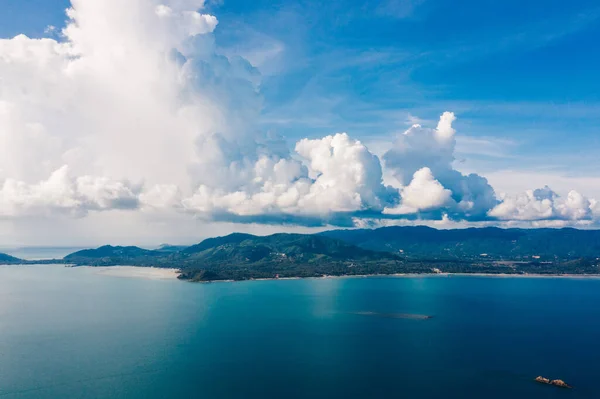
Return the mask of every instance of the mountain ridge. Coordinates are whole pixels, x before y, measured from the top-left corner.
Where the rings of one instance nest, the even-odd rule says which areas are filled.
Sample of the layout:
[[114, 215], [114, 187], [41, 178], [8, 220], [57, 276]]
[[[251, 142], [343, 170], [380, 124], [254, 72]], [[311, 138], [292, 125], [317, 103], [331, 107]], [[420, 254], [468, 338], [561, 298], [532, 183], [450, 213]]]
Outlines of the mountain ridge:
[[441, 230], [423, 226], [395, 226], [376, 229], [333, 230], [314, 234], [279, 233], [265, 236], [238, 233], [209, 238], [190, 246], [165, 245], [155, 249], [146, 249], [134, 246], [115, 246], [109, 245], [73, 252], [60, 260], [24, 261], [6, 255], [4, 262], [0, 256], [0, 263], [61, 263], [74, 265], [101, 266], [125, 265], [176, 268], [181, 271], [180, 278], [195, 281], [218, 280], [243, 280], [256, 278], [309, 277], [328, 275], [346, 275], [443, 272], [456, 273], [600, 274], [600, 230], [554, 229], [503, 229], [494, 227]]
[[581, 257], [600, 257], [600, 230], [582, 230], [570, 228], [554, 229], [549, 228], [535, 229], [505, 229], [494, 227], [440, 230], [424, 226], [395, 226], [376, 229], [336, 230], [326, 231], [319, 234], [340, 239], [366, 249], [380, 251], [397, 252], [402, 251], [403, 255], [418, 258], [429, 257], [455, 259], [473, 259], [485, 254], [488, 258], [500, 260], [522, 260], [537, 256], [541, 259], [571, 259]]
[[177, 252], [166, 253], [154, 250], [147, 250], [137, 247], [126, 247], [104, 246], [95, 249], [79, 251], [65, 256], [64, 261], [80, 265], [103, 266], [119, 265], [173, 267], [180, 269], [182, 278], [192, 280], [241, 279], [283, 277], [302, 277], [319, 276], [331, 272], [342, 273], [345, 267], [369, 267], [372, 272], [376, 265], [396, 264], [402, 261], [399, 256], [385, 252], [377, 252], [361, 248], [333, 238], [316, 235], [294, 234], [281, 233], [267, 236], [257, 236], [246, 234], [234, 233], [227, 236], [210, 238]]
[[[478, 273], [595, 274], [600, 272], [596, 258], [600, 257], [600, 230], [555, 229], [503, 229], [494, 227], [441, 230], [423, 226], [399, 226], [375, 229], [335, 230], [314, 234], [301, 234], [279, 233], [266, 236], [258, 236], [242, 233], [234, 233], [225, 236], [208, 238], [183, 250], [166, 254], [155, 251], [145, 251], [143, 256], [132, 260], [132, 265], [172, 266], [181, 269], [181, 278], [196, 281], [228, 279], [239, 280], [256, 278], [303, 277], [334, 275], [452, 272]], [[125, 261], [108, 257], [100, 261], [89, 259], [85, 262], [107, 265]]]

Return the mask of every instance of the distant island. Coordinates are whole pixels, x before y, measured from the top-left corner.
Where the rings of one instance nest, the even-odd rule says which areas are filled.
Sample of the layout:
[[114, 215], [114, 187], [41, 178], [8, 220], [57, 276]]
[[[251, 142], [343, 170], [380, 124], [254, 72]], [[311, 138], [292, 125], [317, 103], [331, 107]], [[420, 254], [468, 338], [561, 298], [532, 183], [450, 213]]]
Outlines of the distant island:
[[436, 273], [479, 273], [483, 274], [600, 275], [600, 230], [556, 229], [518, 229], [478, 228], [442, 230], [419, 226], [415, 227], [388, 227], [372, 230], [335, 230], [317, 234], [278, 234], [263, 236], [236, 233], [223, 237], [210, 238], [190, 247], [165, 245], [153, 250], [136, 247], [106, 246], [74, 252], [61, 259], [27, 261], [0, 253], [0, 264], [26, 264], [57, 263], [78, 266], [106, 266], [123, 265], [180, 269], [180, 279], [193, 281], [240, 280], [275, 278]]

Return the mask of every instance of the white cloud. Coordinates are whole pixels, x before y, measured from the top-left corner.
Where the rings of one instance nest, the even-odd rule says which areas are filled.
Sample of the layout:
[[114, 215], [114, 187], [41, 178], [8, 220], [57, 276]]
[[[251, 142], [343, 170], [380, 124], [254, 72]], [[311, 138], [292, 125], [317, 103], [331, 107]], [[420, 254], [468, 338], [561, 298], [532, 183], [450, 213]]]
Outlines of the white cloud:
[[393, 147], [386, 152], [383, 157], [386, 167], [394, 170], [400, 182], [408, 184], [415, 172], [424, 167], [429, 167], [434, 173], [449, 168], [454, 159], [454, 149], [455, 145], [454, 130], [451, 125], [455, 118], [454, 114], [446, 111], [441, 117], [436, 129], [425, 128], [418, 124], [414, 125], [397, 137]]
[[470, 219], [484, 218], [488, 210], [497, 204], [494, 191], [485, 178], [476, 174], [463, 175], [452, 167], [456, 145], [455, 130], [452, 126], [452, 122], [456, 119], [454, 113], [446, 112], [441, 116], [436, 129], [425, 128], [420, 125], [414, 125], [402, 134], [398, 135], [395, 143], [384, 155], [385, 167], [391, 170], [399, 182], [404, 185], [408, 184], [415, 173], [423, 168], [428, 168], [439, 184], [450, 191], [453, 200], [452, 206], [447, 209], [451, 216], [457, 219], [465, 218]]
[[596, 200], [590, 200], [579, 193], [573, 190], [569, 192], [566, 198], [561, 197], [546, 186], [542, 189], [533, 190], [529, 190], [515, 196], [505, 196], [500, 204], [489, 211], [489, 216], [502, 220], [535, 221], [548, 221], [552, 220], [571, 221], [591, 220], [595, 216], [596, 208]]
[[594, 197], [600, 197], [600, 177], [581, 175], [575, 175], [558, 171], [548, 168], [515, 168], [513, 169], [503, 169], [486, 172], [486, 176], [498, 193], [513, 193], [522, 192], [535, 187], [539, 187], [547, 185], [556, 191], [565, 194], [572, 190], [583, 192]]
[[[240, 89], [219, 98], [214, 92], [226, 93], [239, 77], [238, 66], [225, 60], [211, 69], [218, 62], [209, 34], [217, 24], [216, 17], [196, 12], [204, 1], [173, 1], [162, 5], [152, 1], [76, 0], [68, 12], [71, 21], [63, 31], [66, 40], [61, 42], [51, 39], [30, 39], [22, 35], [9, 39], [0, 40], [0, 75], [4, 77], [0, 83], [0, 183], [34, 187], [66, 163], [72, 176], [95, 176], [96, 182], [109, 178], [124, 185], [126, 181], [144, 182], [148, 192], [144, 194], [146, 199], [158, 192], [153, 186], [175, 185], [188, 193], [193, 179], [187, 171], [199, 155], [194, 148], [194, 139], [217, 130], [228, 132], [223, 121], [232, 116], [226, 114], [228, 101], [244, 91]], [[220, 84], [214, 82], [216, 72], [225, 75]], [[32, 190], [22, 189], [23, 194]]]
[[[541, 198], [542, 192], [498, 199], [485, 178], [476, 174], [464, 175], [453, 168], [456, 148], [455, 114], [445, 111], [434, 129], [415, 124], [399, 136], [381, 160], [362, 143], [343, 132], [318, 139], [299, 139], [292, 152], [283, 138], [259, 130], [263, 102], [260, 94], [261, 74], [258, 69], [270, 56], [254, 62], [255, 66], [242, 57], [219, 54], [212, 33], [219, 23], [216, 17], [203, 12], [204, 0], [72, 0], [68, 23], [59, 39], [31, 39], [22, 35], [0, 41], [0, 218], [32, 221], [30, 217], [87, 216], [97, 224], [99, 211], [113, 224], [122, 218], [108, 216], [128, 209], [143, 231], [145, 223], [165, 223], [171, 217], [178, 221], [192, 214], [202, 220], [219, 220], [252, 223], [351, 224], [363, 219], [408, 218], [434, 219], [443, 222], [504, 220], [508, 221], [595, 220], [600, 214], [598, 203], [573, 191], [566, 197]], [[383, 183], [383, 176], [393, 174], [393, 187]]]
[[317, 176], [310, 194], [304, 201], [303, 205], [314, 206], [321, 209], [338, 209], [342, 211], [369, 210], [381, 211], [387, 203], [394, 200], [394, 192], [382, 185], [382, 169], [378, 158], [374, 155], [361, 143], [350, 139], [346, 133], [326, 137], [320, 140], [310, 140], [304, 139], [296, 145], [296, 151], [309, 162], [310, 171]]
[[99, 211], [119, 209], [135, 209], [139, 206], [136, 188], [121, 182], [112, 181], [106, 178], [100, 178], [88, 176], [82, 176], [75, 178], [70, 177], [68, 167], [64, 166], [51, 174], [49, 178], [36, 184], [29, 184], [12, 179], [6, 179], [0, 189], [0, 217], [6, 217], [40, 215], [46, 215], [50, 213], [67, 213], [77, 217], [84, 216], [90, 211]]
[[430, 169], [425, 167], [415, 172], [411, 183], [401, 190], [402, 201], [399, 207], [391, 208], [386, 208], [383, 213], [400, 215], [414, 213], [436, 209], [446, 206], [453, 202], [451, 198], [452, 192], [441, 185], [434, 177]]
[[184, 206], [189, 210], [198, 212], [202, 214], [233, 215], [245, 216], [267, 214], [281, 214], [311, 216], [328, 216], [338, 213], [349, 213], [367, 210], [380, 211], [387, 205], [397, 200], [397, 193], [394, 189], [384, 186], [382, 182], [382, 171], [378, 158], [369, 152], [367, 148], [358, 141], [352, 140], [347, 134], [343, 133], [316, 140], [303, 139], [297, 143], [295, 149], [299, 159], [289, 157], [281, 158], [274, 156], [257, 156], [256, 162], [248, 155], [244, 158], [234, 160], [230, 157], [226, 157], [227, 185], [211, 182], [213, 184], [202, 184], [191, 198], [184, 200]]

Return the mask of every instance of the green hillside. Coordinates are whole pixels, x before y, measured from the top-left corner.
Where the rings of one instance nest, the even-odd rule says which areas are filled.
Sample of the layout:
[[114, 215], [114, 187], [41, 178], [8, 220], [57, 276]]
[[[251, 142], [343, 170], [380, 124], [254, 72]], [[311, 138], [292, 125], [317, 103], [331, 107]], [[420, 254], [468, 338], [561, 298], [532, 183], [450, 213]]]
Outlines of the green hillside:
[[150, 250], [137, 247], [121, 247], [105, 246], [95, 249], [79, 251], [65, 257], [62, 262], [77, 265], [105, 266], [118, 265], [147, 266], [176, 268], [181, 271], [180, 278], [195, 281], [228, 280], [242, 280], [258, 278], [310, 277], [328, 275], [351, 275], [446, 272], [451, 273], [479, 273], [600, 274], [600, 231], [561, 229], [540, 229], [532, 230], [487, 228], [479, 229], [437, 230], [426, 227], [389, 227], [375, 230], [336, 230], [314, 235], [298, 234], [276, 234], [268, 236], [258, 236], [237, 233], [222, 237], [210, 238], [190, 247], [169, 246], [158, 250]]
[[18, 264], [23, 262], [22, 260], [12, 256], [2, 253], [0, 253], [0, 264]]
[[544, 260], [588, 258], [600, 257], [600, 230], [579, 230], [570, 228], [558, 229], [519, 229], [479, 228], [440, 230], [422, 226], [417, 227], [388, 227], [372, 230], [335, 230], [321, 233], [325, 236], [339, 239], [366, 249], [397, 253], [412, 259], [450, 259], [471, 260], [486, 257], [490, 259], [509, 260], [520, 260], [535, 259]]

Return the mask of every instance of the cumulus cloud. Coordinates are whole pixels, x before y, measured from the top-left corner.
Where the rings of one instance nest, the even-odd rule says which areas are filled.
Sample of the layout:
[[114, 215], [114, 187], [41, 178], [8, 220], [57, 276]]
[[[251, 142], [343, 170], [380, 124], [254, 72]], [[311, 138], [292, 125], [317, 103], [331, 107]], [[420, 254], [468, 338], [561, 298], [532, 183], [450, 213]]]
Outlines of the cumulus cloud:
[[451, 193], [450, 197], [452, 201], [446, 200], [439, 206], [444, 205], [444, 211], [452, 217], [458, 219], [476, 220], [485, 218], [487, 211], [497, 204], [496, 197], [494, 191], [485, 178], [476, 174], [463, 175], [453, 167], [455, 149], [456, 145], [455, 130], [452, 125], [456, 118], [452, 112], [444, 112], [441, 116], [436, 129], [426, 128], [416, 124], [398, 136], [391, 149], [384, 154], [383, 159], [387, 168], [391, 170], [396, 178], [401, 184], [411, 186], [411, 180], [417, 177], [422, 180], [423, 175], [416, 175], [417, 171], [427, 168], [432, 179], [435, 178], [437, 183], [445, 189], [444, 193]]
[[[50, 31], [52, 38], [32, 39], [22, 35], [0, 41], [0, 215], [2, 219], [42, 215], [85, 216], [90, 213], [130, 210], [143, 215], [162, 215], [169, 212], [211, 220], [232, 222], [357, 225], [363, 220], [398, 219], [452, 221], [590, 221], [600, 216], [599, 204], [573, 191], [564, 199], [547, 188], [498, 199], [485, 178], [476, 174], [465, 175], [454, 168], [456, 142], [455, 115], [445, 111], [434, 129], [415, 124], [399, 136], [381, 160], [362, 143], [343, 132], [318, 139], [301, 139], [291, 148], [281, 136], [258, 129], [262, 107], [260, 71], [244, 58], [220, 54], [212, 33], [218, 26], [218, 18], [203, 12], [205, 0], [72, 0], [67, 24], [60, 34]], [[393, 173], [398, 183], [394, 187], [383, 184], [383, 173]]]
[[[64, 40], [32, 39], [22, 36], [0, 41], [0, 73], [13, 78], [3, 80], [0, 95], [0, 138], [3, 143], [0, 161], [0, 177], [7, 187], [17, 185], [20, 189], [11, 191], [6, 204], [29, 203], [33, 197], [50, 195], [37, 182], [55, 180], [54, 172], [66, 164], [76, 181], [114, 182], [126, 188], [131, 180], [143, 188], [135, 192], [137, 208], [146, 211], [177, 209], [208, 219], [231, 219], [265, 215], [292, 220], [290, 216], [331, 219], [337, 214], [370, 211], [379, 212], [398, 201], [398, 191], [383, 185], [380, 161], [364, 145], [345, 134], [336, 134], [320, 140], [299, 140], [292, 155], [282, 137], [261, 133], [257, 128], [262, 102], [259, 91], [260, 73], [242, 57], [225, 57], [217, 51], [211, 33], [219, 23], [214, 16], [200, 13], [204, 1], [171, 1], [136, 0], [124, 3], [117, 0], [74, 0], [68, 12], [69, 22], [63, 30]], [[57, 207], [54, 200], [36, 202], [35, 208], [47, 207], [47, 211], [72, 207], [72, 214], [121, 206], [118, 201], [87, 206], [76, 188], [61, 191], [66, 200]], [[4, 214], [22, 215], [33, 206], [7, 206]], [[61, 187], [72, 187], [65, 182]]]
[[193, 196], [183, 201], [186, 209], [208, 215], [235, 215], [244, 216], [269, 214], [278, 215], [318, 216], [327, 219], [338, 213], [351, 213], [368, 210], [378, 212], [382, 211], [385, 206], [397, 202], [398, 192], [390, 187], [385, 187], [382, 182], [382, 169], [378, 158], [374, 155], [361, 143], [343, 133], [315, 140], [303, 139], [297, 143], [295, 149], [297, 157], [293, 158], [287, 154], [282, 159], [278, 156], [256, 155], [256, 161], [248, 156], [232, 164], [228, 163], [226, 172], [234, 174], [233, 178], [226, 180], [235, 184], [213, 186], [202, 183]]
[[451, 201], [452, 192], [441, 185], [439, 181], [434, 178], [430, 168], [425, 167], [415, 172], [409, 185], [408, 185], [401, 190], [402, 203], [398, 207], [385, 209], [383, 213], [400, 215], [416, 213], [422, 211], [434, 210], [448, 205]]
[[564, 221], [571, 221], [590, 220], [598, 216], [597, 209], [597, 201], [589, 199], [577, 192], [573, 190], [569, 192], [566, 198], [561, 197], [545, 185], [543, 189], [529, 190], [523, 193], [513, 196], [505, 196], [500, 204], [489, 211], [489, 216], [501, 220], [536, 221], [547, 221], [551, 220]]
[[56, 213], [67, 213], [77, 217], [84, 216], [90, 211], [99, 211], [119, 209], [135, 209], [139, 206], [136, 188], [122, 182], [112, 181], [108, 179], [88, 176], [71, 177], [67, 166], [63, 166], [51, 174], [49, 178], [36, 184], [30, 184], [12, 179], [6, 179], [0, 189], [0, 217], [6, 217], [18, 215], [43, 215], [49, 212]]
[[[126, 186], [126, 180], [145, 184], [144, 199], [156, 206], [159, 193], [171, 184], [188, 191], [193, 179], [189, 174], [190, 167], [201, 155], [194, 149], [194, 142], [201, 136], [217, 131], [230, 133], [224, 121], [230, 119], [241, 125], [242, 115], [236, 119], [226, 112], [230, 101], [244, 91], [256, 94], [250, 82], [235, 91], [228, 90], [244, 71], [242, 66], [219, 57], [215, 52], [210, 33], [218, 23], [215, 17], [197, 12], [204, 2], [175, 0], [162, 4], [149, 0], [120, 1], [74, 0], [68, 12], [69, 22], [63, 31], [64, 40], [31, 39], [23, 35], [0, 41], [0, 110], [0, 183], [34, 187], [39, 181], [52, 180], [54, 172], [66, 164], [73, 176], [94, 176], [95, 181], [112, 180]], [[22, 188], [12, 194], [34, 191]], [[163, 204], [174, 202], [163, 200]]]

